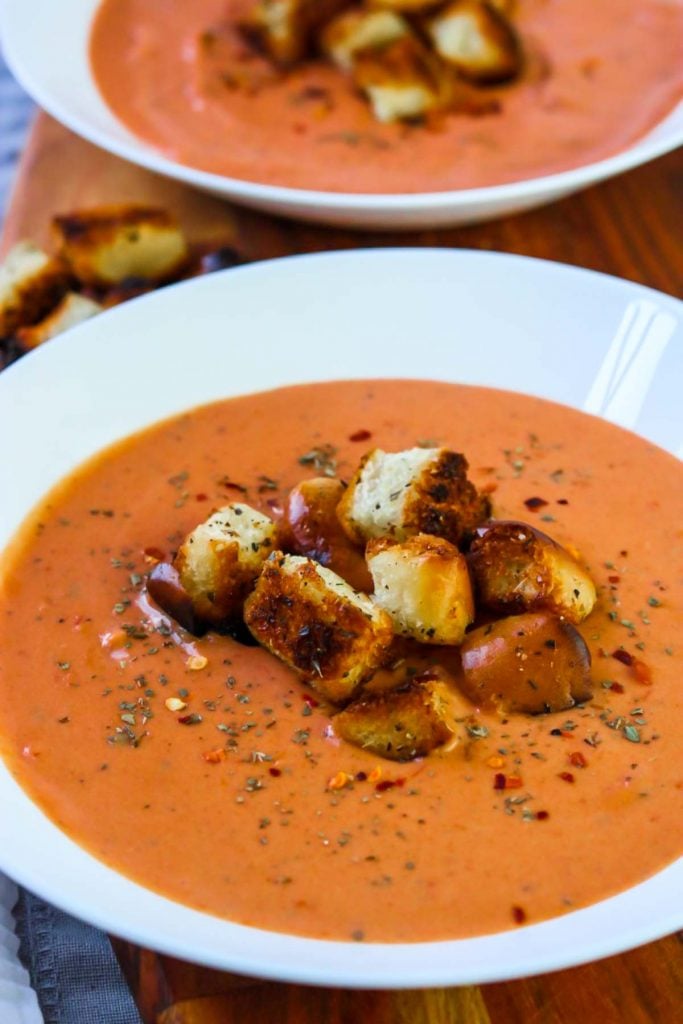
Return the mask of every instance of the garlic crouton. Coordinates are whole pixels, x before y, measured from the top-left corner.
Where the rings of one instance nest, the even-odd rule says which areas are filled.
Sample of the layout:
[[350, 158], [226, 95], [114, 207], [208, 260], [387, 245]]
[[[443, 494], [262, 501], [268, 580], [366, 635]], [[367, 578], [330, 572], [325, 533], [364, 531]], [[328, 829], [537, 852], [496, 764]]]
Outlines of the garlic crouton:
[[275, 62], [284, 66], [292, 65], [308, 55], [313, 34], [332, 17], [349, 4], [351, 0], [259, 0], [249, 19], [243, 26], [246, 34], [255, 39]]
[[34, 325], [18, 328], [16, 332], [17, 337], [25, 349], [32, 349], [90, 318], [103, 310], [102, 306], [93, 300], [74, 292], [68, 292], [51, 312], [43, 319]]
[[352, 71], [356, 53], [365, 50], [378, 50], [409, 34], [410, 30], [406, 21], [391, 10], [375, 11], [366, 11], [355, 8], [342, 14], [326, 25], [320, 36], [320, 44], [323, 51], [329, 57], [343, 70], [348, 72]]
[[490, 499], [479, 494], [466, 475], [467, 461], [463, 455], [441, 448], [425, 449], [420, 447], [390, 454], [376, 448], [365, 456], [338, 506], [338, 514], [342, 525], [351, 539], [358, 543], [374, 538], [388, 536], [400, 541], [418, 533], [442, 537], [456, 544], [490, 515]]
[[353, 80], [359, 89], [366, 94], [377, 120], [384, 123], [421, 117], [432, 112], [446, 109], [452, 98], [452, 79], [447, 68], [430, 52], [416, 36], [407, 35], [380, 49], [370, 48], [357, 52], [354, 58], [352, 73]]
[[188, 251], [184, 235], [173, 217], [165, 210], [131, 205], [108, 206], [53, 218], [53, 230], [60, 254], [71, 267], [76, 277], [85, 284], [102, 288], [117, 284], [129, 278], [138, 278], [158, 282], [168, 279], [179, 271], [187, 259]]
[[372, 591], [372, 580], [362, 553], [349, 539], [336, 516], [336, 508], [346, 488], [340, 480], [328, 477], [316, 477], [301, 482], [291, 490], [285, 502], [283, 517], [279, 525], [279, 545], [287, 552], [306, 556], [333, 570], [355, 589], [367, 592]]
[[477, 707], [496, 709], [504, 713], [519, 712], [534, 714], [564, 710], [581, 701], [589, 699], [592, 693], [590, 674], [590, 653], [582, 637], [573, 625], [547, 612], [537, 612], [510, 617], [476, 629], [469, 633], [460, 649], [463, 669], [462, 690]]
[[365, 696], [355, 701], [332, 719], [335, 734], [348, 742], [391, 760], [405, 761], [424, 756], [436, 748], [453, 741], [459, 731], [454, 711], [458, 698], [444, 681], [432, 678], [423, 680], [413, 680], [399, 689]]
[[69, 286], [70, 274], [62, 262], [48, 255], [31, 242], [23, 241], [15, 245], [8, 253], [0, 268], [0, 337], [11, 337], [19, 327], [28, 326], [40, 320], [59, 302]]
[[268, 517], [245, 504], [233, 503], [221, 508], [193, 530], [187, 537], [178, 551], [173, 564], [178, 571], [180, 582], [192, 602], [196, 615], [209, 622], [216, 623], [236, 617], [241, 611], [243, 601], [275, 545], [276, 527]]
[[428, 22], [427, 29], [435, 49], [440, 58], [456, 69], [462, 77], [479, 84], [507, 81], [518, 73], [521, 67], [521, 47], [516, 33], [500, 10], [494, 5], [478, 0], [457, 0], [441, 10]]
[[403, 542], [396, 543], [388, 539], [371, 540], [367, 546], [366, 558], [374, 583], [374, 600], [390, 614], [397, 633], [427, 644], [457, 645], [462, 642], [466, 628], [474, 620], [474, 604], [466, 559], [453, 544], [443, 539], [419, 534]]
[[366, 596], [355, 591], [339, 576], [310, 559], [276, 552], [265, 564], [254, 590], [245, 603], [245, 622], [254, 637], [333, 703], [341, 703], [350, 699], [358, 688], [382, 663], [394, 637], [390, 617]]
[[570, 553], [545, 534], [522, 522], [499, 521], [481, 527], [470, 549], [469, 561], [479, 599], [483, 605], [495, 611], [510, 613], [547, 608], [577, 624], [592, 611], [596, 601], [596, 591], [592, 580], [586, 571]]

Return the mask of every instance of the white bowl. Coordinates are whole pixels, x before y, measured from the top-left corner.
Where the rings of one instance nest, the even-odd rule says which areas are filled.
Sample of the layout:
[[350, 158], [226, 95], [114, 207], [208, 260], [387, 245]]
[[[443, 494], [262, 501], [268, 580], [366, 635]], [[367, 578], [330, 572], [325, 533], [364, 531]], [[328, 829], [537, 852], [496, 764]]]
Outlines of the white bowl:
[[[0, 437], [11, 439], [0, 448], [0, 549], [44, 491], [84, 459], [115, 439], [180, 410], [218, 398], [301, 381], [385, 376], [442, 378], [533, 393], [597, 413], [633, 429], [671, 451], [679, 451], [683, 431], [678, 385], [683, 375], [683, 305], [670, 297], [606, 276], [525, 258], [461, 251], [408, 249], [325, 254], [260, 263], [183, 283], [107, 312], [30, 354], [0, 374]], [[683, 925], [679, 896], [683, 886], [683, 860], [631, 889], [583, 910], [517, 930], [465, 940], [414, 944], [365, 944], [319, 941], [243, 927], [185, 907], [135, 884], [93, 858], [54, 826], [23, 792], [0, 761], [0, 869], [69, 912], [144, 946], [216, 967], [283, 980], [360, 987], [408, 987], [476, 983], [538, 973], [605, 956], [671, 933]], [[458, 330], [453, 330], [452, 308], [458, 310]]]
[[250, 207], [293, 218], [350, 227], [393, 229], [421, 228], [472, 223], [536, 207], [637, 166], [678, 147], [683, 141], [683, 104], [634, 145], [612, 157], [565, 172], [504, 185], [434, 193], [381, 195], [332, 193], [259, 184], [213, 174], [174, 162], [126, 130], [104, 103], [96, 87], [88, 64], [87, 47], [91, 18], [99, 0], [0, 0], [0, 36], [9, 66], [27, 91], [52, 115], [81, 136], [111, 152], [141, 166]]

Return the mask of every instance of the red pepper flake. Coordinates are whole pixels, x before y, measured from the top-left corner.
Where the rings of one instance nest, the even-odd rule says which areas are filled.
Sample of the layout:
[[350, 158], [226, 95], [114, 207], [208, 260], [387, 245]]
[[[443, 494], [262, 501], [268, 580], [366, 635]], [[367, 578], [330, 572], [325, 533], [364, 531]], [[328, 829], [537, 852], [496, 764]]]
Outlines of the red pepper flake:
[[540, 810], [536, 812], [536, 820], [547, 820], [550, 816], [548, 811], [544, 810]]
[[165, 553], [160, 548], [153, 546], [143, 548], [143, 554], [146, 560], [151, 561], [160, 562], [165, 560]]
[[568, 783], [574, 783], [575, 779], [574, 775], [568, 771], [564, 771], [559, 773], [559, 778]]
[[620, 581], [620, 576], [618, 575], [612, 575], [608, 576], [608, 582], [612, 584], [618, 584]]
[[504, 790], [506, 787], [506, 777], [504, 773], [496, 773], [494, 776], [493, 786], [494, 790]]
[[195, 495], [195, 500], [199, 502], [203, 502], [207, 500], [208, 500], [208, 495], [204, 493], [199, 493]]
[[569, 503], [568, 499], [557, 499], [557, 503], [558, 505], [567, 506]]
[[494, 774], [493, 786], [494, 790], [504, 790], [521, 788], [523, 784], [522, 777], [513, 775], [507, 776], [503, 773], [499, 772]]
[[632, 661], [632, 665], [637, 682], [638, 682], [644, 685], [652, 685], [652, 674], [649, 666], [639, 659], [635, 658]]
[[305, 703], [314, 708], [319, 706], [319, 701], [309, 694], [303, 693], [302, 698]]
[[202, 756], [205, 761], [211, 764], [216, 764], [225, 760], [227, 755], [225, 749], [221, 748], [220, 748], [202, 753]]
[[348, 439], [352, 442], [357, 442], [366, 441], [370, 439], [372, 435], [370, 431], [366, 429], [360, 429], [349, 435]]
[[634, 660], [632, 655], [627, 651], [621, 648], [620, 648], [613, 651], [611, 657], [627, 666], [631, 666]]
[[184, 715], [177, 718], [178, 723], [185, 725], [193, 725], [200, 724], [203, 720], [202, 715], [197, 713], [189, 713], [191, 714]]
[[569, 754], [569, 761], [573, 767], [584, 768], [588, 767], [588, 762], [586, 758], [583, 753], [579, 751], [576, 751]]
[[536, 511], [548, 505], [548, 501], [542, 498], [538, 497], [532, 497], [525, 500], [524, 503], [529, 511]]
[[511, 911], [513, 920], [516, 924], [520, 925], [526, 922], [527, 918], [526, 913], [522, 907], [514, 905], [516, 906], [512, 906]]
[[220, 480], [219, 483], [220, 486], [226, 489], [230, 489], [235, 490], [243, 494], [247, 494], [247, 489], [244, 485], [230, 480], [229, 478], [225, 477]]
[[625, 693], [625, 687], [620, 683], [615, 681], [611, 682], [609, 687], [610, 691], [621, 694]]
[[398, 787], [402, 787], [405, 783], [405, 778], [401, 777], [393, 780], [380, 780], [375, 786], [376, 791], [383, 792], [397, 786]]
[[277, 777], [281, 776], [282, 772], [280, 768], [274, 767], [270, 767], [269, 770], [269, 774], [273, 777]]
[[368, 777], [366, 772], [362, 771], [360, 771], [356, 773], [356, 780], [360, 782], [365, 781], [366, 781]]

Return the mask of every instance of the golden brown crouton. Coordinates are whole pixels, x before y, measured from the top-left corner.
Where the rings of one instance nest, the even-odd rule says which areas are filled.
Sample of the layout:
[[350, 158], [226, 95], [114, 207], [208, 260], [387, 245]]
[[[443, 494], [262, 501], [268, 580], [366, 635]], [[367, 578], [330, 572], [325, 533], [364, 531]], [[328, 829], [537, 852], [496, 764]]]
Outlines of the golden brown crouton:
[[353, 81], [369, 100], [377, 120], [385, 123], [421, 117], [429, 113], [445, 109], [452, 100], [453, 79], [449, 71], [417, 37], [411, 34], [402, 37], [380, 49], [370, 48], [358, 51], [354, 56], [352, 72]]
[[367, 6], [371, 9], [386, 10], [398, 12], [404, 14], [416, 14], [423, 13], [439, 6], [443, 3], [443, 0], [367, 0]]
[[502, 82], [514, 77], [521, 70], [522, 52], [518, 36], [500, 9], [482, 0], [454, 0], [428, 21], [427, 29], [438, 56], [454, 68], [465, 79], [480, 84]]
[[48, 255], [31, 242], [24, 241], [16, 244], [8, 253], [0, 268], [0, 337], [10, 337], [21, 327], [32, 325], [47, 315], [57, 304], [68, 289], [71, 277], [67, 267], [60, 261]]
[[216, 624], [239, 615], [245, 598], [274, 546], [276, 527], [269, 518], [245, 504], [233, 503], [218, 510], [189, 534], [179, 549], [174, 561], [181, 583], [191, 600], [197, 617]]
[[537, 612], [510, 617], [473, 630], [466, 638], [461, 648], [463, 675], [461, 686], [465, 694], [479, 707], [496, 709], [502, 712], [521, 712], [533, 714], [563, 710], [590, 698], [593, 691], [590, 676], [591, 656], [582, 637], [573, 625], [547, 612]]
[[466, 475], [468, 464], [464, 456], [444, 448], [418, 448], [390, 454], [376, 448], [365, 456], [338, 506], [338, 514], [343, 527], [352, 540], [358, 543], [374, 538], [388, 536], [400, 541], [419, 532], [446, 539], [455, 544], [468, 535], [491, 514], [489, 498], [479, 494]]
[[320, 46], [324, 53], [328, 56], [343, 70], [352, 72], [355, 56], [359, 51], [378, 50], [411, 33], [408, 23], [393, 11], [369, 11], [357, 8], [352, 8], [330, 21], [320, 34]]
[[470, 549], [469, 560], [479, 600], [487, 608], [505, 613], [511, 613], [544, 608], [550, 609], [576, 623], [582, 621], [593, 609], [596, 599], [595, 586], [587, 572], [570, 553], [545, 534], [522, 522], [499, 521], [481, 527]]
[[390, 617], [366, 596], [355, 591], [339, 576], [310, 559], [276, 552], [265, 564], [255, 588], [245, 604], [245, 622], [254, 637], [332, 702], [341, 703], [350, 699], [358, 688], [382, 663], [394, 637]]
[[257, 42], [274, 61], [283, 66], [289, 66], [310, 55], [312, 38], [315, 32], [341, 10], [350, 5], [351, 0], [259, 0], [251, 16], [243, 25], [244, 32]]
[[16, 330], [16, 336], [24, 348], [33, 349], [102, 311], [103, 307], [97, 302], [75, 292], [68, 292], [45, 318], [32, 326], [21, 327]]
[[86, 285], [105, 288], [131, 278], [160, 282], [168, 279], [180, 271], [188, 256], [187, 245], [183, 234], [174, 218], [165, 210], [132, 205], [116, 205], [58, 216], [53, 219], [53, 231], [60, 254], [71, 267], [76, 277]]
[[390, 614], [396, 633], [429, 644], [456, 645], [462, 642], [467, 626], [474, 620], [474, 603], [466, 559], [453, 544], [441, 538], [419, 534], [400, 543], [386, 538], [369, 541], [366, 551], [366, 558], [374, 583], [374, 600]]
[[372, 580], [361, 551], [353, 545], [342, 528], [336, 513], [336, 508], [345, 489], [341, 480], [328, 477], [316, 477], [301, 482], [290, 492], [285, 503], [283, 517], [279, 525], [279, 543], [284, 551], [309, 557], [337, 573], [355, 589], [370, 592], [372, 588]]
[[446, 683], [437, 678], [418, 678], [395, 690], [365, 696], [356, 700], [332, 720], [335, 734], [348, 742], [391, 760], [405, 761], [424, 756], [436, 748], [451, 742], [459, 735], [459, 725], [456, 717], [462, 702]]

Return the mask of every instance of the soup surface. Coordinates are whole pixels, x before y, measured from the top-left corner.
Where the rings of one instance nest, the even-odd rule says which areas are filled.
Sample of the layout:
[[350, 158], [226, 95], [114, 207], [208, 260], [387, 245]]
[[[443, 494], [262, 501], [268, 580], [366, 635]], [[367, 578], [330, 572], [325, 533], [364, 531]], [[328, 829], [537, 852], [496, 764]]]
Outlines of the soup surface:
[[90, 47], [92, 69], [103, 98], [126, 127], [173, 159], [197, 168], [245, 180], [299, 188], [357, 193], [409, 193], [489, 186], [559, 172], [607, 157], [632, 144], [671, 111], [681, 96], [683, 79], [683, 5], [677, 0], [518, 0], [515, 19], [528, 56], [522, 80], [508, 87], [480, 90], [488, 113], [450, 115], [431, 125], [379, 125], [364, 101], [337, 70], [321, 61], [309, 62], [285, 76], [278, 76], [266, 61], [250, 52], [234, 28], [254, 0], [196, 0], [192, 4], [169, 0], [104, 0], [93, 23]]
[[[185, 904], [262, 928], [335, 939], [405, 941], [473, 936], [555, 916], [618, 892], [657, 871], [682, 852], [680, 632], [683, 618], [680, 515], [683, 473], [677, 460], [633, 435], [565, 407], [510, 393], [433, 382], [363, 381], [308, 385], [223, 401], [165, 421], [97, 456], [46, 497], [4, 557], [0, 615], [0, 750], [14, 777], [58, 825], [97, 857], [144, 885]], [[474, 481], [491, 489], [495, 516], [525, 519], [580, 551], [599, 589], [598, 606], [580, 628], [593, 654], [594, 700], [565, 713], [539, 716], [480, 717], [487, 728], [453, 752], [399, 765], [336, 740], [325, 705], [268, 652], [213, 633], [196, 640], [159, 612], [145, 595], [145, 575], [155, 558], [169, 558], [185, 534], [216, 507], [236, 499], [272, 511], [296, 482], [317, 473], [310, 453], [323, 453], [328, 469], [347, 479], [368, 447], [400, 450], [428, 439], [467, 453]], [[500, 774], [520, 780], [512, 790], [496, 789]], [[329, 784], [341, 771], [355, 778], [339, 790]], [[165, 706], [172, 696], [187, 706], [180, 713]]]

